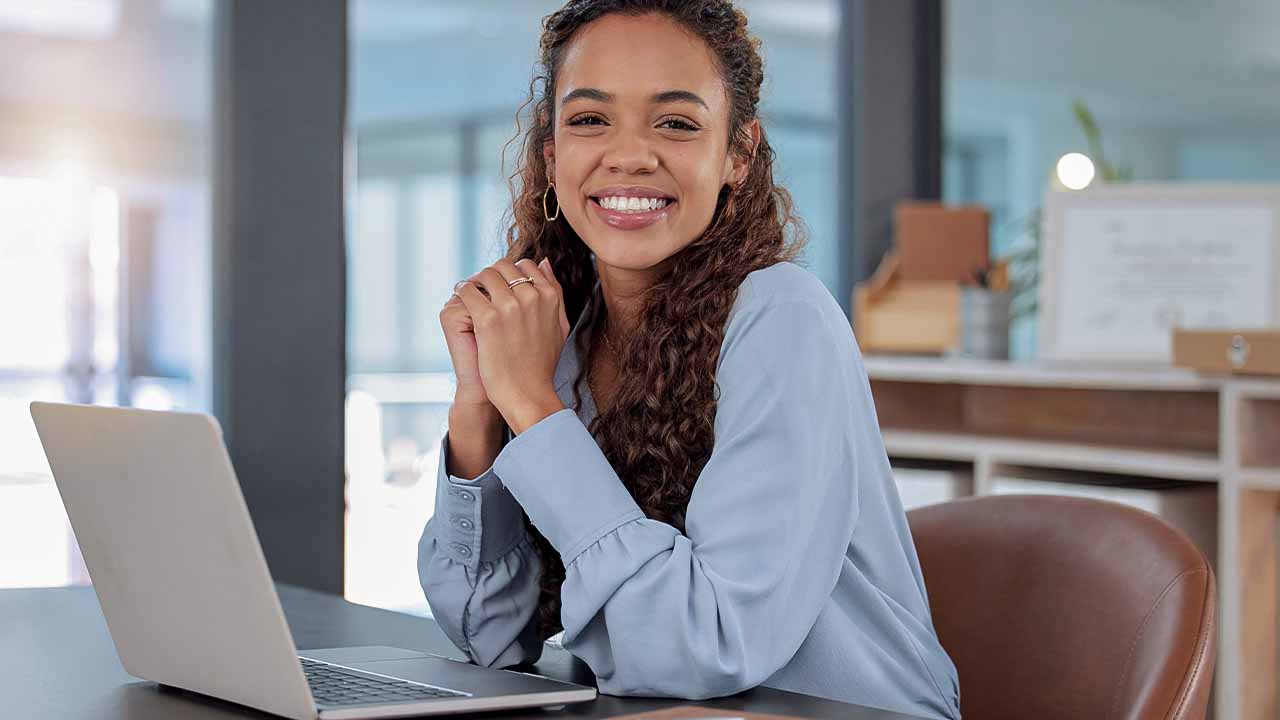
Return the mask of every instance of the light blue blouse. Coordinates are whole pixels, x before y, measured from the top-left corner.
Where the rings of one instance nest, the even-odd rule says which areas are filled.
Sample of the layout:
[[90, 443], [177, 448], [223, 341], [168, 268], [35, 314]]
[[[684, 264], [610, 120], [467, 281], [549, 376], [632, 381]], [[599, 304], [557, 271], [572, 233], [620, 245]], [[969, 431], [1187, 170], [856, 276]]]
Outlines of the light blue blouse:
[[[686, 512], [686, 533], [643, 515], [586, 427], [596, 411], [584, 381], [581, 416], [568, 406], [507, 440], [491, 468], [472, 481], [446, 474], [447, 432], [442, 443], [435, 512], [419, 541], [418, 573], [434, 617], [455, 644], [477, 664], [500, 667], [537, 660], [542, 653], [533, 622], [539, 590], [540, 560], [522, 523], [521, 507], [559, 553], [567, 570], [562, 589], [563, 646], [593, 669], [602, 693], [704, 699], [763, 685], [931, 718], [960, 718], [957, 672], [934, 631], [921, 570], [878, 427], [869, 385], [847, 317], [817, 276], [797, 264], [781, 262], [746, 276], [729, 316], [716, 376], [720, 387], [712, 453], [696, 482]], [[572, 328], [554, 374], [555, 392], [571, 406], [573, 380], [579, 366], [573, 339], [591, 313], [587, 307]], [[591, 301], [600, 302], [598, 280]]]

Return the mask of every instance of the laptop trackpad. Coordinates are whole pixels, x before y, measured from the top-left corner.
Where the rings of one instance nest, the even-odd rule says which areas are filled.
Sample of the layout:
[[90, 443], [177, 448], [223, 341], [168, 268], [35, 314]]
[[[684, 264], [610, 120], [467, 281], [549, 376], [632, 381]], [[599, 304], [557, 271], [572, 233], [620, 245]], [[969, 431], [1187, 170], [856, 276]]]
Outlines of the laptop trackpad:
[[517, 672], [492, 669], [397, 648], [385, 647], [361, 647], [299, 652], [301, 656], [338, 664], [374, 673], [485, 696], [560, 691], [576, 689], [580, 686]]
[[407, 680], [420, 682], [479, 695], [495, 695], [520, 694], [575, 689], [573, 686], [539, 677], [516, 672], [497, 670], [440, 658], [428, 657], [416, 659], [393, 660], [353, 663], [351, 667]]

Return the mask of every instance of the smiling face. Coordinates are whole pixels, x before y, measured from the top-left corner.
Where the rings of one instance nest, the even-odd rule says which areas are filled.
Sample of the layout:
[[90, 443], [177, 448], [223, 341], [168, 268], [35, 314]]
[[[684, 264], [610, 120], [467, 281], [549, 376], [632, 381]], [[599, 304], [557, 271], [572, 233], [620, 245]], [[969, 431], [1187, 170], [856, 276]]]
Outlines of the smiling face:
[[709, 226], [720, 190], [726, 184], [737, 184], [747, 168], [728, 148], [729, 106], [723, 82], [707, 45], [663, 14], [631, 16], [612, 14], [590, 23], [571, 41], [556, 79], [554, 140], [543, 149], [564, 217], [604, 265], [637, 271], [652, 268], [682, 250]]

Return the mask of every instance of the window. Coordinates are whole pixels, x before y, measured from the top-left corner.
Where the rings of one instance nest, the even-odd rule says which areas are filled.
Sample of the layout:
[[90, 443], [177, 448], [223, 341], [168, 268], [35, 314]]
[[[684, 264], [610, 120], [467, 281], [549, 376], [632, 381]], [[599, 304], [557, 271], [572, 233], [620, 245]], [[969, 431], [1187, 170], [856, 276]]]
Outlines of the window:
[[13, 3], [0, 10], [0, 67], [23, 67], [0, 84], [0, 132], [7, 139], [0, 156], [0, 346], [0, 548], [23, 547], [23, 552], [0, 552], [0, 587], [51, 586], [89, 582], [27, 408], [30, 400], [201, 409], [208, 407], [208, 232], [207, 144], [210, 85], [210, 8], [207, 0], [46, 0], [40, 3]]

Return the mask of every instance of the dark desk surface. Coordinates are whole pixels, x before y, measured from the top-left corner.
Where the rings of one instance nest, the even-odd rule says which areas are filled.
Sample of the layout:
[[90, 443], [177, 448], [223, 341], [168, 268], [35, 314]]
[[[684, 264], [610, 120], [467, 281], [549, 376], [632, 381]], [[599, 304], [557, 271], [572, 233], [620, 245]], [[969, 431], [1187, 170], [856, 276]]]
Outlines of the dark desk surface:
[[[91, 587], [0, 591], [0, 699], [5, 717], [36, 719], [153, 720], [163, 719], [269, 718], [273, 716], [236, 705], [142, 681], [127, 674], [119, 662], [96, 597]], [[280, 598], [299, 649], [364, 645], [391, 645], [459, 658], [463, 657], [432, 620], [351, 604], [339, 597], [279, 584]], [[791, 715], [809, 718], [839, 718], [853, 720], [911, 720], [906, 716], [762, 687], [728, 698], [698, 703], [707, 707]], [[520, 713], [504, 712], [501, 717], [584, 717], [601, 718], [687, 704], [679, 701], [601, 696], [595, 702], [572, 705], [557, 713], [536, 709]], [[593, 685], [589, 669], [566, 652], [547, 647], [536, 671], [549, 677]], [[491, 713], [472, 717], [494, 718], [499, 715]]]

